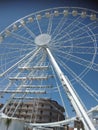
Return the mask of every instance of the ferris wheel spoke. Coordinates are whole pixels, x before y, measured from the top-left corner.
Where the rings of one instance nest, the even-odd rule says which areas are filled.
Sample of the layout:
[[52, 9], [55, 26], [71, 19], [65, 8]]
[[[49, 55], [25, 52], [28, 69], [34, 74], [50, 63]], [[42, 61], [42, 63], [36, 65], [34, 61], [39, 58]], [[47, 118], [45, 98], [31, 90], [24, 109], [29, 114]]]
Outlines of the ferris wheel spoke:
[[66, 23], [67, 19], [65, 16], [63, 16], [54, 30], [52, 34], [52, 37], [59, 33], [62, 29], [63, 28], [65, 23]]
[[[76, 46], [78, 42], [79, 45], [80, 44], [84, 42], [84, 43], [87, 42], [87, 43], [91, 41], [93, 42], [91, 38], [92, 36], [93, 38], [93, 35], [89, 35], [87, 36], [82, 36], [77, 38], [73, 37], [74, 38], [69, 39], [66, 41], [64, 42], [68, 42], [71, 41], [76, 42]], [[59, 38], [61, 39], [57, 39], [60, 40], [64, 38], [64, 37]], [[94, 35], [97, 36], [98, 34]]]
[[36, 36], [33, 31], [30, 30], [26, 25], [25, 23], [23, 26], [25, 30], [29, 33], [32, 38], [35, 39]]
[[[96, 24], [96, 21], [93, 22], [88, 24], [83, 24], [83, 23], [81, 24], [81, 22], [79, 22], [81, 26], [77, 26], [77, 28], [72, 31], [71, 31], [67, 33], [71, 36], [74, 35], [76, 37], [82, 36], [83, 34], [86, 34], [87, 35], [87, 33], [89, 33], [89, 31], [92, 32], [98, 26], [94, 24]], [[92, 30], [89, 29], [92, 28]], [[81, 26], [83, 26], [81, 27]]]
[[98, 52], [95, 51], [98, 51], [98, 47], [88, 47], [78, 46], [74, 46], [72, 50], [72, 53], [85, 54], [94, 54], [94, 52], [97, 56]]
[[52, 29], [52, 24], [54, 15], [52, 14], [52, 10], [49, 18], [49, 21], [47, 29], [47, 34], [50, 34]]
[[[3, 57], [1, 58], [6, 57], [11, 58], [9, 57], [8, 56], [14, 53], [16, 53], [20, 51], [17, 49], [13, 51], [11, 52], [12, 51], [8, 51], [6, 54], [2, 53], [4, 54], [0, 54], [0, 58]], [[11, 57], [13, 57], [12, 55]], [[17, 57], [17, 56], [16, 55], [16, 57]]]
[[[98, 34], [95, 34], [91, 31], [95, 28], [94, 24], [95, 26], [96, 22], [92, 22], [94, 23], [91, 23], [87, 25], [83, 24], [83, 27], [78, 27], [80, 28], [73, 30], [75, 31], [71, 31], [71, 33], [67, 32], [66, 35], [65, 34], [62, 38], [61, 36], [59, 40], [58, 38], [56, 41], [60, 40], [64, 38], [66, 38], [67, 35], [71, 35], [70, 36], [73, 34], [76, 36], [72, 38], [70, 39], [75, 39], [79, 38], [79, 35], [81, 39], [81, 35], [85, 34], [85, 33], [89, 32], [88, 33], [90, 32], [92, 34], [86, 34], [87, 36], [86, 37], [90, 36], [92, 39], [93, 41], [93, 37], [97, 36]], [[92, 26], [92, 30], [90, 29]], [[83, 31], [81, 30], [86, 29]], [[77, 33], [76, 35], [74, 34]], [[55, 40], [51, 40], [54, 41], [55, 41]], [[97, 26], [97, 25], [96, 24], [96, 26]], [[78, 32], [79, 31], [81, 32]], [[82, 37], [83, 37], [84, 36], [82, 36]]]
[[[78, 27], [78, 28], [74, 30], [70, 33], [68, 34], [70, 35], [74, 34], [76, 38], [77, 37], [78, 37], [86, 33], [90, 33], [88, 32], [91, 30], [89, 30], [91, 27], [92, 31], [98, 26], [96, 25], [95, 27], [96, 21], [95, 21], [89, 24], [82, 24], [82, 27]], [[88, 34], [86, 34], [86, 35], [87, 35]]]
[[[96, 28], [97, 27], [98, 27], [96, 23], [96, 21], [95, 21], [91, 23], [86, 25], [84, 24], [83, 23], [81, 28], [80, 26], [79, 28], [69, 32], [67, 33], [71, 36], [73, 33], [75, 35], [75, 39], [76, 38], [86, 33], [90, 31], [89, 29], [92, 28], [92, 30]], [[67, 36], [67, 35], [68, 34], [64, 35]], [[76, 32], [76, 36], [75, 34]], [[79, 21], [79, 23], [80, 23], [80, 22]], [[95, 26], [95, 24], [96, 24], [96, 25]], [[82, 31], [83, 30], [85, 31]], [[86, 34], [86, 35], [87, 35], [88, 34]], [[93, 35], [92, 34], [92, 36], [93, 36]], [[63, 38], [64, 38], [64, 37], [63, 36]], [[59, 39], [58, 38], [58, 40], [59, 40]]]
[[[0, 58], [1, 56], [2, 58], [5, 57], [9, 59], [14, 58], [12, 57], [16, 58], [14, 57], [19, 57], [24, 54], [25, 56], [25, 52], [26, 54], [29, 50], [29, 52], [32, 51], [32, 48], [26, 49], [20, 49], [19, 51], [19, 48], [15, 48], [17, 49], [12, 51], [12, 49], [8, 49], [10, 50], [7, 52], [5, 50], [3, 54], [0, 54]], [[19, 54], [20, 55], [15, 55], [15, 54]], [[5, 54], [5, 52], [6, 52], [6, 53]], [[13, 54], [14, 54], [14, 55], [13, 56]]]
[[74, 27], [73, 25], [77, 24], [75, 25], [80, 24], [79, 22], [77, 23], [78, 20], [82, 18], [79, 16], [77, 18], [70, 23], [67, 27], [65, 26], [66, 27], [62, 29], [64, 30], [62, 30], [58, 33], [57, 34], [53, 39], [54, 41], [57, 37], [57, 36], [62, 34], [62, 33], [71, 31]]
[[91, 96], [98, 102], [98, 94], [92, 89], [91, 88], [90, 86], [89, 86], [80, 78], [79, 77], [75, 72], [74, 74], [74, 71], [65, 64], [64, 65], [64, 61], [63, 63], [59, 58], [60, 62], [58, 63], [63, 66], [66, 71], [72, 76], [74, 80], [80, 84]]
[[[5, 46], [7, 47], [4, 46], [1, 48], [5, 47], [5, 51], [6, 50], [8, 49], [7, 54], [2, 53], [4, 54], [0, 54], [1, 56], [4, 55], [8, 55], [8, 54], [21, 51], [22, 52], [23, 51], [27, 51], [25, 50], [30, 51], [32, 49], [32, 45], [30, 49], [30, 46], [29, 49], [27, 45], [26, 47], [28, 48], [22, 48], [22, 46], [17, 47], [13, 47], [9, 46], [10, 47]], [[33, 48], [34, 48], [34, 47], [33, 46]]]
[[[26, 49], [37, 46], [33, 43], [34, 44], [30, 43], [27, 43], [29, 44], [25, 43], [19, 42], [21, 43], [17, 42], [13, 41], [14, 42], [6, 42], [3, 44], [1, 48], [10, 48], [15, 49], [19, 48], [17, 49], [22, 48], [28, 48]], [[5, 44], [5, 45], [4, 46], [4, 44]]]
[[4, 72], [1, 74], [0, 75], [1, 78], [3, 76], [11, 70], [20, 63], [27, 58], [33, 53], [36, 55], [40, 50], [40, 47], [39, 49], [35, 49], [35, 54], [34, 51], [29, 53], [24, 57], [20, 60], [14, 64]]
[[[4, 64], [8, 64], [14, 61], [19, 59], [25, 57], [26, 54], [27, 54], [27, 50], [21, 51], [20, 52], [19, 51], [7, 52], [6, 54], [1, 54], [0, 58], [2, 59], [3, 62], [5, 58], [7, 59], [7, 63]], [[16, 53], [16, 55], [11, 55], [11, 54]], [[17, 55], [17, 52], [19, 55]], [[26, 51], [26, 53], [24, 53]], [[20, 53], [20, 54], [19, 53]]]
[[[9, 58], [6, 62], [6, 59], [5, 61], [3, 57], [3, 61], [2, 61], [0, 66], [2, 70], [3, 67], [6, 72], [8, 70], [6, 69], [10, 69], [6, 66], [13, 65], [13, 63], [17, 63], [15, 62], [19, 60], [24, 57], [25, 57], [26, 54], [22, 54], [20, 58], [20, 56], [18, 57], [19, 56], [15, 56], [11, 58], [9, 56]], [[27, 61], [26, 65], [28, 63]], [[31, 58], [32, 58], [32, 57], [31, 56]]]
[[[8, 67], [6, 66], [8, 65], [19, 59], [19, 57], [17, 58], [18, 57], [15, 57], [11, 58], [11, 61], [6, 62], [8, 61], [4, 62], [5, 60], [4, 58], [4, 60], [0, 67], [2, 68], [4, 66]], [[24, 56], [23, 54], [22, 58]], [[10, 59], [9, 58], [9, 60], [10, 60]]]
[[35, 17], [38, 27], [40, 34], [42, 34], [42, 32], [39, 21], [40, 21], [40, 18], [38, 21], [37, 15], [35, 15]]
[[70, 54], [66, 52], [57, 50], [59, 54], [60, 53], [62, 55], [67, 55], [63, 57], [65, 59], [78, 64], [93, 70], [98, 71], [98, 64], [94, 63], [94, 61], [90, 61], [79, 57], [71, 54], [70, 52]]
[[24, 43], [34, 43], [34, 41], [30, 39], [18, 34], [18, 33], [11, 32], [12, 35], [11, 36], [16, 39]]
[[96, 34], [94, 35], [95, 37], [96, 35], [96, 39], [93, 39], [93, 42], [92, 40], [91, 36], [92, 37], [94, 36], [93, 35], [79, 37], [80, 38], [72, 38], [64, 41], [60, 41], [64, 38], [66, 37], [64, 36], [60, 38], [55, 41], [51, 41], [55, 44], [53, 45], [56, 45], [61, 42], [61, 43], [65, 44], [63, 43], [72, 42], [75, 44], [73, 45], [83, 45], [83, 44], [96, 42], [98, 39], [97, 38], [98, 34]]
[[[55, 45], [53, 50], [55, 50], [59, 49], [59, 50], [63, 48], [64, 48], [66, 53], [67, 52], [74, 54], [76, 53], [81, 54], [88, 54], [93, 55], [95, 52], [96, 56], [98, 54], [97, 50], [98, 52], [98, 47], [95, 47], [91, 46], [93, 47], [83, 46], [72, 46], [74, 45], [66, 46], [63, 45], [59, 46], [61, 45], [56, 45], [56, 47]], [[69, 51], [70, 49], [71, 51], [72, 52]], [[52, 48], [53, 46], [50, 47]]]

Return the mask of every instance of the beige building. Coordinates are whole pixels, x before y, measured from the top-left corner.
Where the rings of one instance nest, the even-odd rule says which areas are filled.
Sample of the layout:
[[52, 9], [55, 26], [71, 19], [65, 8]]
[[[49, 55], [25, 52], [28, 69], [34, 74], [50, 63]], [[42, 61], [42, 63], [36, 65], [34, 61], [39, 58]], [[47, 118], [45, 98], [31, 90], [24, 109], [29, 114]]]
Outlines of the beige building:
[[[45, 99], [41, 98], [43, 99], [32, 99], [32, 101], [28, 101], [30, 100], [24, 102], [18, 103], [20, 102], [12, 102], [9, 104], [8, 105], [4, 111], [4, 112], [6, 115], [15, 117], [25, 120], [25, 122], [30, 123], [47, 123], [60, 121], [65, 119], [64, 114], [64, 108], [55, 101], [50, 99]], [[69, 128], [71, 127], [65, 126], [64, 126], [60, 128], [56, 127], [52, 129], [52, 128], [50, 129], [55, 130], [73, 130], [77, 128], [79, 130], [81, 129], [84, 130], [83, 123], [81, 121], [75, 120], [74, 123], [74, 128]], [[32, 130], [28, 128], [27, 128], [24, 130]], [[3, 105], [4, 104], [1, 104], [1, 108]], [[36, 130], [38, 129], [33, 129]]]
[[6, 115], [11, 116], [12, 116], [23, 119], [24, 120], [26, 121], [24, 122], [40, 123], [44, 123], [53, 122], [60, 121], [65, 119], [64, 114], [64, 108], [55, 101], [50, 99], [32, 99], [32, 101], [27, 101], [20, 103], [20, 104], [16, 102], [14, 104], [14, 102], [9, 104], [6, 108], [4, 112]]

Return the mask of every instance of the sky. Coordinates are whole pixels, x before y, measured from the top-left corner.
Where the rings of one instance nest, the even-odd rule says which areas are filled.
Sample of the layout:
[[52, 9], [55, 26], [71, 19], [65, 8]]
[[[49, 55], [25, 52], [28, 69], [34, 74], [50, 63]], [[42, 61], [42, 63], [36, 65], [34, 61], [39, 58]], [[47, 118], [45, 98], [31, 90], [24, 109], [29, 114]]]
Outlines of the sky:
[[33, 12], [49, 8], [53, 7], [66, 6], [70, 6], [81, 7], [88, 8], [96, 10], [98, 10], [98, 0], [0, 0], [0, 31], [1, 31], [6, 27], [15, 21]]
[[8, 26], [17, 20], [25, 16], [34, 12], [50, 8], [55, 7], [67, 6], [80, 7], [92, 9], [98, 11], [98, 0], [0, 0], [0, 32], [6, 28]]

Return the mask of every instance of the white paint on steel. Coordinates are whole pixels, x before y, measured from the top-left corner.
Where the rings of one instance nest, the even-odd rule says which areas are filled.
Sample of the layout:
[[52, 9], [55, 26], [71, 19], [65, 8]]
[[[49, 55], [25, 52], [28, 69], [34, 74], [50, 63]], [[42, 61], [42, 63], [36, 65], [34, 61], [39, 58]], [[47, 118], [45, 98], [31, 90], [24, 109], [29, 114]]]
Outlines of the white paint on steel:
[[88, 126], [88, 130], [96, 130], [93, 124], [87, 114], [85, 110], [78, 99], [75, 93], [77, 93], [73, 91], [71, 83], [68, 81], [66, 77], [63, 73], [55, 60], [50, 51], [47, 47], [46, 49], [47, 51], [52, 64], [53, 65], [56, 72], [59, 78], [62, 83], [65, 90], [65, 92], [67, 88], [68, 89], [70, 93], [70, 97], [71, 95], [73, 100], [72, 99], [73, 108], [74, 106], [74, 102], [77, 106], [77, 108], [75, 108], [77, 114], [77, 111], [80, 111], [80, 113], [78, 112], [79, 115], [77, 115], [81, 117], [82, 114], [82, 118], [86, 121], [87, 126], [86, 127]]

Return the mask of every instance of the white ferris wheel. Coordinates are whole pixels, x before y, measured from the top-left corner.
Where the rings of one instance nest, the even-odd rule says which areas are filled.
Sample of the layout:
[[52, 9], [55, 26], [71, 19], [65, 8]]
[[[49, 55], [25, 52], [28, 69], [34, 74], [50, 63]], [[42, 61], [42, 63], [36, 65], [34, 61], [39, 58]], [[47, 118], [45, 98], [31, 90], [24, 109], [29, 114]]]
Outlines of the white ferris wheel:
[[[82, 121], [86, 129], [87, 130], [95, 130], [94, 126], [88, 116], [88, 109], [94, 105], [98, 105], [98, 88], [96, 91], [96, 84], [90, 84], [94, 77], [96, 78], [98, 71], [98, 46], [97, 48], [98, 40], [98, 13], [95, 11], [83, 8], [75, 7], [57, 7], [36, 12], [24, 17], [13, 23], [0, 33], [0, 102], [5, 104], [1, 110], [1, 114], [6, 107], [11, 101], [18, 102], [16, 109], [12, 113], [11, 117], [13, 117], [18, 108], [20, 103], [28, 99], [31, 100], [34, 98], [40, 99], [41, 98], [49, 98], [57, 101], [64, 107], [65, 111], [65, 120], [59, 122], [47, 123], [43, 124], [39, 123], [29, 123], [26, 125], [35, 126], [56, 126], [65, 124], [75, 119], [75, 117], [79, 117]], [[71, 111], [74, 109], [74, 112]]]

